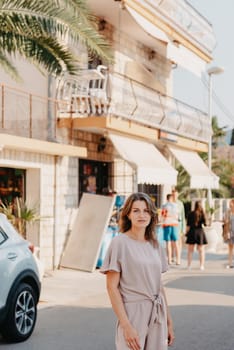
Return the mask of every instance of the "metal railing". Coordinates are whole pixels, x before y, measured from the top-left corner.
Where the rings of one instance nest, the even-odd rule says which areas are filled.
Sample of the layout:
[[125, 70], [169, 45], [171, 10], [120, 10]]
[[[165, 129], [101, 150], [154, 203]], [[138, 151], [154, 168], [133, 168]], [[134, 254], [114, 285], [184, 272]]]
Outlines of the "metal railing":
[[[0, 106], [1, 111], [0, 132], [26, 137], [44, 140], [56, 138], [57, 130], [57, 120], [63, 118], [77, 118], [97, 116], [113, 116], [138, 123], [153, 128], [184, 136], [197, 141], [207, 142], [211, 134], [211, 129], [208, 115], [201, 111], [171, 97], [160, 94], [159, 92], [123, 75], [118, 73], [95, 75], [91, 74], [87, 80], [84, 88], [82, 73], [77, 79], [67, 77], [59, 82], [57, 89], [57, 99], [50, 99], [35, 95], [0, 84], [1, 93]], [[87, 79], [87, 71], [85, 75]]]
[[201, 111], [171, 97], [163, 95], [156, 91], [138, 82], [119, 74], [115, 73], [110, 76], [111, 84], [113, 86], [110, 103], [109, 113], [128, 119], [136, 121], [146, 125], [187, 137], [200, 141], [207, 142], [210, 136], [211, 132], [210, 124], [208, 115]]
[[[57, 101], [52, 99], [32, 94], [31, 93], [2, 84], [0, 84], [0, 108], [1, 112], [0, 123], [0, 132], [23, 137], [33, 138], [41, 140], [46, 140], [52, 137], [50, 136], [56, 137], [56, 125]], [[50, 110], [54, 120], [49, 122], [48, 110]]]

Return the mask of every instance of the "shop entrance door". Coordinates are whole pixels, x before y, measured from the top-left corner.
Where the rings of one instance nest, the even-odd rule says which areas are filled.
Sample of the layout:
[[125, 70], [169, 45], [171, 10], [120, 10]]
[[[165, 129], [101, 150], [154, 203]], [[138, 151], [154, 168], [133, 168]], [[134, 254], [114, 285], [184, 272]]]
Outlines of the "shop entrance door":
[[111, 187], [110, 179], [111, 177], [111, 163], [97, 161], [79, 159], [79, 201], [83, 193], [103, 194], [106, 189]]

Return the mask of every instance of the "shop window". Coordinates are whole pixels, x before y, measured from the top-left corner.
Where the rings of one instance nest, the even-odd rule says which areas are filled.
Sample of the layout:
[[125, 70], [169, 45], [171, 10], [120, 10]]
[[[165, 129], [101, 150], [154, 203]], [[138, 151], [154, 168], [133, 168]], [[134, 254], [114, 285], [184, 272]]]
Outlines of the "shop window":
[[21, 169], [5, 168], [0, 167], [0, 199], [3, 204], [8, 204], [13, 203], [15, 198], [17, 197], [21, 198], [25, 201], [25, 170]]
[[147, 193], [152, 199], [154, 201], [157, 208], [160, 208], [162, 204], [161, 201], [161, 185], [145, 184], [138, 184], [138, 191], [141, 192]]
[[106, 188], [110, 188], [111, 168], [111, 163], [87, 160], [79, 160], [79, 201], [83, 193], [85, 192], [97, 194], [103, 194]]

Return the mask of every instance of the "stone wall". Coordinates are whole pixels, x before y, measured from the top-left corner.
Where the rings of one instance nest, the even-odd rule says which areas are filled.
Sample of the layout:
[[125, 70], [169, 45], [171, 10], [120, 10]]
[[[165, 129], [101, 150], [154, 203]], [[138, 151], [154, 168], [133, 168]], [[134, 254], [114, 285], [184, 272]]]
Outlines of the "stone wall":
[[26, 201], [29, 207], [38, 207], [38, 213], [41, 217], [40, 221], [27, 227], [27, 238], [34, 244], [40, 248], [39, 255], [47, 270], [58, 266], [69, 231], [70, 227], [71, 219], [78, 206], [78, 158], [46, 156], [46, 155], [9, 150], [3, 150], [1, 154], [0, 166], [5, 167], [18, 168], [26, 170]]

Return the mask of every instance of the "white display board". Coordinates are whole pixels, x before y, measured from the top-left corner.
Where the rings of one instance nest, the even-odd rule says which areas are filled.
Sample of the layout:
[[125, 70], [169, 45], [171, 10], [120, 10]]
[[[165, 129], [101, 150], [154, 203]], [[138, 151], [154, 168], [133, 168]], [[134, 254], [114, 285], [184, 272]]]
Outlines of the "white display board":
[[61, 261], [61, 266], [63, 267], [70, 268], [92, 272], [95, 270], [102, 241], [112, 214], [115, 198], [106, 196], [84, 193], [81, 200], [78, 212], [72, 226], [71, 233], [64, 251]]

